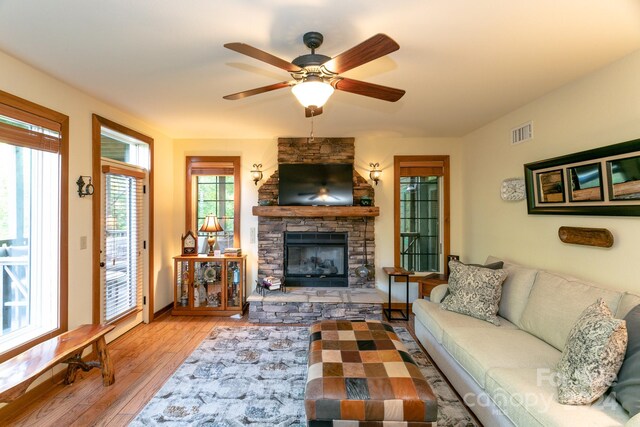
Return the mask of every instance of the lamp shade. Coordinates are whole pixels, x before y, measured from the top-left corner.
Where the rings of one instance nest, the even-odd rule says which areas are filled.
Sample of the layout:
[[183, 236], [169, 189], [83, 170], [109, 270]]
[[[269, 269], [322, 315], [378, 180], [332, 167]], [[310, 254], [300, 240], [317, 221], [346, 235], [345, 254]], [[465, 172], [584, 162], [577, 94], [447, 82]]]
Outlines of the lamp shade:
[[216, 215], [209, 215], [207, 216], [206, 216], [203, 224], [199, 231], [204, 232], [212, 233], [215, 232], [223, 231], [223, 229], [220, 224]]
[[305, 108], [312, 106], [318, 107], [322, 107], [333, 93], [334, 89], [331, 85], [319, 79], [308, 79], [293, 86], [291, 90], [294, 95]]

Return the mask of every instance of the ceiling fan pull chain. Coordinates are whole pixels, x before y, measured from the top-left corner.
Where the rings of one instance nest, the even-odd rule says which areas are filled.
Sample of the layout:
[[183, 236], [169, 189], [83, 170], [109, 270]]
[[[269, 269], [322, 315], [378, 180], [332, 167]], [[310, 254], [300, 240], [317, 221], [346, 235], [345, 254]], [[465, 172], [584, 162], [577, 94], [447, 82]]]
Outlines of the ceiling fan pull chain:
[[309, 143], [314, 143], [314, 109], [311, 109], [311, 129]]

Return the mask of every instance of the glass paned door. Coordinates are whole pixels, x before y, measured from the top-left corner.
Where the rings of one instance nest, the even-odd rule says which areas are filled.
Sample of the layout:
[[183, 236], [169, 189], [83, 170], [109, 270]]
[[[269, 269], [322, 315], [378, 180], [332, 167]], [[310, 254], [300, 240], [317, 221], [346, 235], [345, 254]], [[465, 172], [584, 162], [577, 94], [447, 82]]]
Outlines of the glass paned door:
[[109, 322], [141, 307], [142, 286], [143, 278], [143, 262], [142, 258], [143, 238], [142, 218], [144, 209], [143, 204], [142, 180], [131, 176], [107, 173], [103, 177], [104, 190], [103, 237], [102, 247], [104, 265], [102, 279], [102, 290], [103, 294], [102, 303], [103, 321]]
[[411, 271], [430, 272], [440, 272], [440, 251], [441, 234], [440, 219], [441, 211], [440, 176], [401, 176], [400, 181], [400, 254], [401, 266]]

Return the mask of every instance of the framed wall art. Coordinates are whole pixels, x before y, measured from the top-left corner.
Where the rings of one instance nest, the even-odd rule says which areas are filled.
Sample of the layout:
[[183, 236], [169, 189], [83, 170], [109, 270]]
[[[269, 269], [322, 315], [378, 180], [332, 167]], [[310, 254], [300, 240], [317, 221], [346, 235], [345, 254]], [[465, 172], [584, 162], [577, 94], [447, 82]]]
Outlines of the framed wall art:
[[630, 141], [532, 163], [524, 164], [528, 214], [600, 215], [621, 216], [640, 216], [640, 139]]

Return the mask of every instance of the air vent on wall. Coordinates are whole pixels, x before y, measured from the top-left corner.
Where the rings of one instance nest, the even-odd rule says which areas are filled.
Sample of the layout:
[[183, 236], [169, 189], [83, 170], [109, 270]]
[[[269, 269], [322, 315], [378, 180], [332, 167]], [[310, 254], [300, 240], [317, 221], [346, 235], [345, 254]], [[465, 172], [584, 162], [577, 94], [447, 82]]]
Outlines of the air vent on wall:
[[533, 138], [532, 122], [530, 121], [516, 128], [512, 129], [511, 134], [511, 141], [512, 145], [521, 143], [529, 140]]

